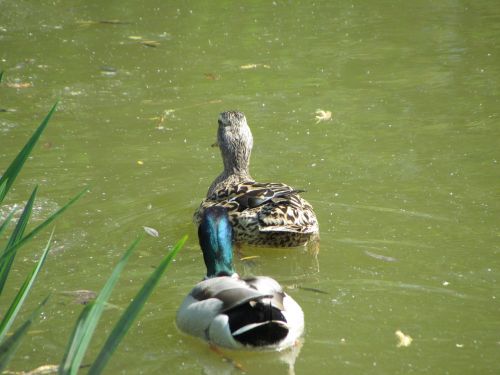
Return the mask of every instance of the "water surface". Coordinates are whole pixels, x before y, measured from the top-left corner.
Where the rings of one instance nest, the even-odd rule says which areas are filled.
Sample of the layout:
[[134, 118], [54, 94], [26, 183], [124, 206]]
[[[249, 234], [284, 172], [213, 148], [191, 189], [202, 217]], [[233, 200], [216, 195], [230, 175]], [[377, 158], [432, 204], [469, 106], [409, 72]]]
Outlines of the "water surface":
[[[90, 363], [119, 315], [166, 252], [184, 234], [191, 236], [108, 366], [107, 374], [147, 374], [240, 373], [201, 343], [180, 334], [174, 326], [175, 312], [183, 297], [205, 273], [191, 216], [221, 167], [218, 150], [210, 147], [215, 139], [218, 112], [229, 109], [243, 110], [253, 131], [252, 175], [258, 180], [284, 182], [307, 191], [304, 196], [314, 205], [321, 227], [321, 249], [317, 260], [304, 250], [243, 249], [242, 256], [259, 255], [251, 261], [236, 261], [240, 274], [268, 274], [280, 281], [305, 310], [306, 330], [301, 349], [286, 355], [229, 353], [249, 374], [288, 373], [293, 362], [296, 374], [447, 374], [497, 374], [500, 345], [499, 264], [499, 165], [500, 9], [494, 0], [401, 3], [376, 0], [368, 3], [331, 1], [307, 2], [146, 2], [54, 1], [3, 1], [0, 19], [0, 66], [5, 72], [0, 94], [0, 138], [0, 166], [4, 169], [55, 101], [60, 99], [58, 110], [6, 204], [23, 204], [35, 184], [41, 184], [35, 222], [43, 219], [87, 185], [92, 190], [56, 224], [56, 242], [37, 285], [23, 310], [22, 319], [50, 292], [51, 299], [9, 367], [16, 372], [59, 362], [81, 306], [63, 291], [99, 290], [123, 251], [146, 226], [159, 230], [160, 238], [145, 237], [121, 279], [84, 363]], [[2, 307], [6, 305], [42, 251], [48, 231], [19, 253]], [[409, 347], [398, 347], [397, 329], [414, 339]], [[315, 110], [332, 111], [332, 120], [316, 121]]]

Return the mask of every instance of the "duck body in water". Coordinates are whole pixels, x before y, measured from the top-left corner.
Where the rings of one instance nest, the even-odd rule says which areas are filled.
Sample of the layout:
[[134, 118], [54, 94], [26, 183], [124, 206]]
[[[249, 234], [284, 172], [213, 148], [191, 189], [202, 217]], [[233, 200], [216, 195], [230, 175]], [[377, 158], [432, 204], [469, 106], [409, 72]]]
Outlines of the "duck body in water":
[[186, 297], [177, 313], [176, 322], [181, 331], [203, 339], [214, 345], [236, 349], [258, 349], [281, 350], [296, 344], [304, 329], [304, 316], [301, 308], [282, 288], [276, 280], [266, 276], [257, 276], [240, 278], [234, 270], [232, 260], [233, 247], [232, 242], [233, 231], [225, 207], [210, 207], [204, 210], [198, 232], [200, 245], [207, 270], [206, 278], [196, 285]]
[[228, 212], [229, 218], [234, 230], [234, 239], [236, 243], [243, 243], [259, 246], [282, 247], [290, 247], [306, 245], [311, 241], [317, 242], [319, 238], [319, 225], [315, 214], [311, 205], [298, 194], [304, 191], [279, 183], [259, 183], [252, 178], [249, 171], [250, 157], [253, 145], [253, 137], [244, 114], [238, 111], [228, 111], [220, 114], [218, 122], [217, 143], [220, 149], [224, 166], [224, 170], [213, 182], [208, 190], [206, 198], [202, 201], [194, 216], [196, 224], [200, 222], [204, 209], [214, 206], [224, 207]]

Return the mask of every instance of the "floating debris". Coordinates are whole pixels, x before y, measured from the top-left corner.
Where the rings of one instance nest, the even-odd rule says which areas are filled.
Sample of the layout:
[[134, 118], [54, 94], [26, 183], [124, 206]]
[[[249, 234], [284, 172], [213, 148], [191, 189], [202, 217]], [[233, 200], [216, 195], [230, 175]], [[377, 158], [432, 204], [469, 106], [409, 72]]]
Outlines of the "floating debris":
[[29, 371], [6, 371], [2, 372], [2, 374], [7, 375], [45, 375], [54, 374], [58, 372], [59, 370], [59, 366], [57, 365], [43, 365]]
[[143, 227], [144, 229], [147, 234], [153, 237], [159, 237], [159, 232], [155, 229], [150, 227], [144, 226]]
[[410, 346], [413, 340], [410, 336], [403, 333], [402, 331], [398, 330], [395, 333], [396, 337], [398, 338], [398, 342], [397, 347], [406, 347]]
[[130, 22], [123, 21], [115, 19], [110, 19], [112, 20], [99, 20], [98, 23], [103, 24], [119, 25], [123, 25], [130, 24]]
[[73, 302], [76, 303], [84, 305], [88, 304], [88, 303], [96, 298], [97, 294], [96, 292], [89, 290], [76, 290], [72, 291], [63, 291], [59, 293], [66, 296], [74, 297], [72, 298], [74, 298]]
[[107, 76], [114, 76], [118, 73], [117, 69], [111, 66], [108, 66], [104, 65], [99, 68], [101, 72], [102, 75]]
[[208, 80], [219, 80], [220, 78], [220, 76], [213, 73], [204, 73], [205, 78]]
[[321, 109], [317, 109], [315, 113], [316, 114], [315, 119], [316, 117], [316, 123], [318, 123], [322, 121], [328, 121], [332, 119], [332, 115], [331, 111], [326, 111]]
[[6, 83], [6, 87], [20, 89], [29, 88], [33, 86], [33, 84], [29, 82], [10, 82]]
[[137, 163], [138, 165], [142, 165], [145, 163], [141, 160], [138, 160]]
[[329, 294], [329, 293], [320, 289], [309, 287], [299, 286], [296, 288], [303, 290], [312, 292], [320, 294]]
[[163, 111], [163, 116], [166, 117], [172, 114], [177, 110], [175, 109], [168, 109]]
[[245, 261], [254, 259], [259, 258], [261, 257], [257, 255], [253, 255], [255, 256], [248, 256], [240, 258], [240, 261]]
[[272, 68], [269, 65], [265, 64], [255, 64], [251, 63], [253, 64], [248, 64], [242, 65], [241, 64], [240, 69], [246, 70], [251, 69], [255, 69], [260, 67], [268, 69]]
[[157, 41], [151, 40], [141, 40], [140, 43], [141, 44], [145, 46], [155, 48], [159, 46], [161, 44]]
[[141, 40], [144, 38], [140, 36], [128, 36], [128, 39], [133, 40]]
[[396, 262], [397, 260], [396, 258], [379, 254], [374, 253], [369, 251], [365, 251], [365, 254], [373, 258], [384, 261], [389, 262]]
[[82, 26], [88, 26], [101, 24], [112, 25], [123, 25], [130, 24], [130, 22], [122, 21], [116, 19], [112, 19], [110, 20], [101, 20], [97, 21], [91, 20], [78, 20], [76, 23]]
[[54, 144], [50, 141], [47, 141], [43, 143], [42, 146], [43, 148], [48, 150], [51, 149], [52, 149], [53, 145]]

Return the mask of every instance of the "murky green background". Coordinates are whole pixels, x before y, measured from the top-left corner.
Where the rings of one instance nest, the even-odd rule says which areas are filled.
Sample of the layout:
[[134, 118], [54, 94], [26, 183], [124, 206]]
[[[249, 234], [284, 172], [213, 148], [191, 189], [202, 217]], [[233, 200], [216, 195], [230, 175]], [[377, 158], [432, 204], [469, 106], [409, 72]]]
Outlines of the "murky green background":
[[[498, 1], [382, 1], [254, 2], [140, 1], [2, 1], [0, 15], [0, 68], [6, 72], [0, 90], [0, 127], [0, 168], [4, 169], [55, 101], [60, 98], [58, 110], [7, 201], [8, 207], [24, 202], [35, 184], [41, 184], [35, 219], [37, 223], [87, 185], [92, 190], [56, 224], [55, 245], [18, 323], [50, 292], [52, 297], [9, 367], [17, 371], [58, 363], [81, 307], [62, 291], [99, 290], [126, 247], [148, 226], [160, 231], [160, 238], [145, 237], [121, 278], [85, 363], [91, 362], [119, 315], [166, 252], [186, 232], [190, 238], [106, 369], [109, 374], [159, 374], [240, 373], [201, 343], [181, 335], [174, 326], [174, 315], [183, 297], [205, 272], [191, 216], [221, 167], [218, 151], [209, 146], [215, 139], [218, 113], [229, 108], [244, 111], [255, 136], [251, 173], [257, 180], [284, 182], [307, 191], [305, 196], [314, 206], [321, 225], [321, 250], [317, 260], [302, 250], [243, 250], [243, 256], [258, 255], [257, 259], [235, 263], [240, 273], [269, 274], [283, 283], [305, 311], [306, 329], [303, 346], [295, 362], [296, 374], [496, 374], [500, 373], [499, 219], [500, 7]], [[1, 301], [2, 313], [19, 284], [38, 257], [48, 237], [48, 231], [19, 253], [8, 288]], [[235, 355], [248, 374], [288, 374], [288, 366], [275, 354]], [[409, 347], [397, 347], [397, 329], [414, 338]], [[331, 121], [315, 121], [316, 109], [332, 111]]]

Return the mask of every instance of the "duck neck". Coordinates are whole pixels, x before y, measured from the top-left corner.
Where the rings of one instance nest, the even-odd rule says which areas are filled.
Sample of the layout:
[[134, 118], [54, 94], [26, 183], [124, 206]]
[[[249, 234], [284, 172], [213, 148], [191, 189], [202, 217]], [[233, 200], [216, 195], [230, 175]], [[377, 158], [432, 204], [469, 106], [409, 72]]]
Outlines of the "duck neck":
[[251, 150], [247, 149], [248, 150], [241, 150], [234, 155], [222, 155], [224, 170], [214, 181], [207, 192], [207, 197], [210, 197], [211, 195], [222, 187], [229, 185], [237, 184], [246, 181], [253, 181], [249, 171], [250, 157]]
[[232, 228], [224, 208], [218, 207], [211, 207], [206, 209], [204, 216], [198, 230], [199, 240], [207, 270], [206, 278], [222, 276], [232, 276], [235, 272], [233, 266], [233, 261], [232, 254], [233, 250], [232, 241]]
[[207, 197], [210, 198], [215, 193], [221, 189], [228, 186], [236, 185], [243, 182], [250, 181], [254, 181], [248, 171], [234, 171], [228, 174], [225, 169], [212, 183], [207, 193]]

